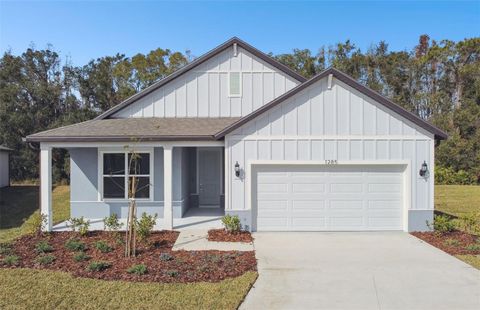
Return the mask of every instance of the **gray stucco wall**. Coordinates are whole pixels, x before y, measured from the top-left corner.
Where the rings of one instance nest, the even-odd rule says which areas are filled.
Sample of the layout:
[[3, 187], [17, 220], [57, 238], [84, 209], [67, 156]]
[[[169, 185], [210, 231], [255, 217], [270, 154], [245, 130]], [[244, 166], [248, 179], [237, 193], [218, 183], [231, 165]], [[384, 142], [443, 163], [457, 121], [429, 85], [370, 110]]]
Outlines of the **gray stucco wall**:
[[9, 186], [10, 182], [9, 171], [9, 152], [0, 150], [0, 188], [2, 187]]
[[[128, 213], [128, 201], [99, 201], [98, 188], [98, 152], [97, 148], [73, 148], [68, 150], [70, 151], [71, 169], [71, 217], [78, 217], [83, 216], [87, 218], [94, 219], [102, 218], [115, 213], [120, 217], [126, 217]], [[186, 211], [188, 207], [189, 196], [188, 189], [188, 170], [185, 166], [182, 170], [182, 165], [188, 161], [187, 153], [180, 148], [174, 148], [173, 155], [173, 216], [177, 218], [181, 217]], [[163, 148], [154, 148], [153, 197], [153, 201], [137, 201], [137, 213], [157, 214], [159, 218], [163, 217], [163, 171]]]

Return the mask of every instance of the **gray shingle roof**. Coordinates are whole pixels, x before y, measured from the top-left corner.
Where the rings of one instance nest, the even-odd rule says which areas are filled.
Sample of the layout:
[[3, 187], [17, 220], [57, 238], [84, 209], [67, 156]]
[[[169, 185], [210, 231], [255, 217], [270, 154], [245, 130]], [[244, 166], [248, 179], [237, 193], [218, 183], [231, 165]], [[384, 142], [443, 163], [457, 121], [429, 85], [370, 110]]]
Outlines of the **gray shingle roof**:
[[191, 140], [215, 140], [214, 135], [239, 120], [240, 118], [236, 117], [228, 118], [142, 118], [110, 119], [92, 120], [45, 131], [30, 135], [26, 137], [26, 142], [66, 142], [111, 141], [130, 141], [138, 139], [142, 141]]

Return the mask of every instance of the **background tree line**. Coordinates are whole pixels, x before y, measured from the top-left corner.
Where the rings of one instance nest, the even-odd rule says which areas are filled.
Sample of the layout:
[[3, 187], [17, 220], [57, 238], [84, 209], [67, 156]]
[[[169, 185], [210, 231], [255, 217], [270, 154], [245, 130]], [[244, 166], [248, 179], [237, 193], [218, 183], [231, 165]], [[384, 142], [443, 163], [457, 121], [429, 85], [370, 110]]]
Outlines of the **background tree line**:
[[[480, 38], [467, 39], [457, 42], [446, 40], [437, 42], [422, 34], [417, 45], [409, 51], [389, 51], [387, 43], [383, 41], [373, 45], [367, 51], [362, 51], [349, 40], [329, 47], [322, 47], [315, 53], [307, 49], [294, 49], [292, 53], [271, 56], [308, 78], [331, 66], [335, 67], [353, 77], [363, 84], [373, 89], [446, 131], [451, 137], [436, 147], [437, 174], [439, 182], [469, 184], [480, 183]], [[173, 72], [193, 59], [188, 51], [184, 53], [159, 48], [148, 53], [127, 57], [121, 54], [96, 59], [83, 66], [73, 66], [69, 61], [63, 61], [51, 46], [41, 50], [31, 47], [18, 57], [7, 51], [0, 60], [0, 143], [15, 150], [11, 157], [11, 175], [14, 180], [34, 179], [38, 177], [38, 151], [22, 142], [22, 138], [32, 133], [90, 119]], [[66, 151], [56, 150], [54, 154], [54, 180], [68, 179], [69, 163]]]

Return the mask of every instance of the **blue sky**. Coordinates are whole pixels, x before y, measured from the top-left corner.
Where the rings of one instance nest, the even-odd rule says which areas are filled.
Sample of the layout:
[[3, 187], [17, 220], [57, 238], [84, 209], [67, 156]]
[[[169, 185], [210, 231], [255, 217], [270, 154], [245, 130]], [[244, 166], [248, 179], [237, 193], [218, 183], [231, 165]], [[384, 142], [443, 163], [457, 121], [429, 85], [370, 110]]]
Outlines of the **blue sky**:
[[480, 1], [425, 1], [419, 2], [411, 1], [333, 2], [321, 1], [243, 2], [221, 1], [209, 2], [109, 1], [95, 2], [91, 1], [77, 2], [70, 1], [30, 2], [19, 1], [11, 2], [0, 0], [0, 53], [10, 49], [14, 54], [20, 54], [33, 42], [37, 48], [44, 48], [50, 43], [64, 58], [69, 57], [74, 65], [83, 65], [93, 58], [121, 53], [131, 56], [139, 52], [145, 53], [158, 47], [181, 51], [190, 50], [197, 57], [233, 36], [238, 36], [265, 52], [282, 53], [290, 52], [294, 48], [308, 48], [315, 52], [321, 46], [328, 46], [349, 39], [363, 50], [383, 39], [388, 42], [391, 50], [410, 49], [417, 44], [419, 35], [425, 33], [437, 40], [445, 39], [458, 40], [468, 37], [480, 36]]

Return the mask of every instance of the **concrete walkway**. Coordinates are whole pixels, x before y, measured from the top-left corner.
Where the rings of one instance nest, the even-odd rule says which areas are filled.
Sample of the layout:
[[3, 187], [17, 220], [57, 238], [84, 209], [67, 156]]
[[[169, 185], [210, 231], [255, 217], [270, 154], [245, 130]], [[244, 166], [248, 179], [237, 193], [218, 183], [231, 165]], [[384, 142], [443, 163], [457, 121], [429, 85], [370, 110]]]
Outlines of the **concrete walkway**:
[[480, 309], [480, 271], [406, 233], [254, 233], [256, 255], [258, 259], [259, 278], [239, 309], [409, 309]]
[[199, 229], [195, 230], [189, 229], [191, 230], [181, 230], [179, 235], [172, 249], [173, 250], [183, 250], [192, 251], [209, 250], [232, 251], [253, 251], [254, 249], [253, 243], [233, 242], [216, 242], [208, 241], [208, 229]]

